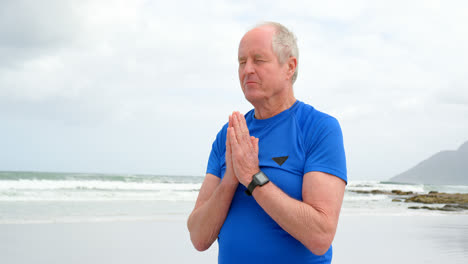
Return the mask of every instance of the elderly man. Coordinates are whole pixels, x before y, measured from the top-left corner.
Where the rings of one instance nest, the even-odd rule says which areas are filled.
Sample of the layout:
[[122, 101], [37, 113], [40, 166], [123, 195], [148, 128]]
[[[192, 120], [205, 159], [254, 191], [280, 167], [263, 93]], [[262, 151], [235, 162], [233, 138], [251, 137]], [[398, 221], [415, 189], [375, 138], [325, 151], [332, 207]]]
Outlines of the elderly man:
[[254, 108], [245, 115], [235, 111], [229, 117], [229, 121], [218, 134], [213, 144], [208, 164], [207, 173], [193, 211], [187, 221], [192, 242], [197, 250], [207, 250], [217, 238], [219, 249], [218, 263], [330, 263], [332, 256], [331, 244], [335, 234], [347, 179], [346, 164], [341, 129], [336, 119], [294, 98], [293, 85], [297, 75], [298, 55], [296, 40], [293, 34], [281, 24], [268, 22], [248, 31], [241, 40], [238, 52], [239, 67], [238, 72], [243, 93]]

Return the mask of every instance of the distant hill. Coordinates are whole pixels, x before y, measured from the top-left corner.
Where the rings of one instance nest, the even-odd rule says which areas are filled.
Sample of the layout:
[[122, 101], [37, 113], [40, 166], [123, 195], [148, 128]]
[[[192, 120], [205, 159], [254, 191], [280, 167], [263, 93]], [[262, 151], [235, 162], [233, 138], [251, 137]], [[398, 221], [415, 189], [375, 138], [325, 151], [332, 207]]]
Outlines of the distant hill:
[[459, 149], [454, 151], [442, 151], [421, 162], [414, 167], [390, 179], [393, 182], [416, 183], [432, 184], [459, 185], [468, 185], [468, 141], [461, 145]]

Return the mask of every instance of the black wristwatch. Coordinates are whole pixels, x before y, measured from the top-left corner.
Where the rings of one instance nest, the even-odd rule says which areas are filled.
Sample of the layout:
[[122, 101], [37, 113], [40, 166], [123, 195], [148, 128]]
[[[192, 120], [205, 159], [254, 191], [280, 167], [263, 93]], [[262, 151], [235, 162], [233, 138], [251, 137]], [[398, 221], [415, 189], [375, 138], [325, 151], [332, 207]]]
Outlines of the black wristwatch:
[[244, 192], [249, 196], [251, 196], [253, 192], [254, 189], [258, 186], [262, 186], [269, 182], [270, 181], [268, 177], [261, 171], [255, 174], [254, 173], [252, 180], [248, 186], [247, 190]]

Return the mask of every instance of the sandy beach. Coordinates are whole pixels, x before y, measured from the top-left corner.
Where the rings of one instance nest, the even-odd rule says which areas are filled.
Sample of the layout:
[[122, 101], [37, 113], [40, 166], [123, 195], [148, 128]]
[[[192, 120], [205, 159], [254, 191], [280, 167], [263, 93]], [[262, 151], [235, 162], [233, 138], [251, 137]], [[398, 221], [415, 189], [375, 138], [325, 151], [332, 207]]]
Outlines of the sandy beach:
[[8, 224], [0, 225], [0, 247], [1, 263], [7, 264], [48, 263], [113, 263], [117, 264], [130, 263], [216, 263], [217, 255], [216, 244], [206, 252], [200, 253], [192, 248], [185, 226], [185, 222], [179, 219], [172, 221], [161, 220], [153, 221], [130, 221], [108, 222], [37, 224]]
[[[183, 216], [169, 216], [165, 219], [126, 221], [75, 223], [9, 224], [0, 224], [0, 252], [2, 263], [13, 264], [41, 263], [150, 263], [217, 263], [217, 246], [216, 242], [207, 252], [197, 252], [191, 245]], [[339, 227], [334, 244], [334, 263], [464, 263], [468, 257], [468, 215], [393, 216], [342, 215]]]
[[429, 215], [342, 215], [334, 243], [334, 258], [333, 263], [341, 264], [346, 263], [440, 263], [465, 263], [468, 256], [468, 215]]

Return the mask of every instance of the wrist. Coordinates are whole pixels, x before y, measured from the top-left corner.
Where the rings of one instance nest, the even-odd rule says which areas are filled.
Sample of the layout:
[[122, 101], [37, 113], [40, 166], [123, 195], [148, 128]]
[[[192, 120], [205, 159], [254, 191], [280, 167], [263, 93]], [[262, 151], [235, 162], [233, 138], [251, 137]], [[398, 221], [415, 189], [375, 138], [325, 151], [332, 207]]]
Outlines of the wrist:
[[233, 172], [226, 171], [222, 179], [221, 183], [232, 186], [236, 186], [239, 184], [239, 180], [236, 177]]
[[242, 179], [245, 179], [240, 183], [242, 184], [247, 188], [248, 186], [253, 180], [254, 175], [260, 172], [261, 171], [259, 167], [257, 170], [252, 170], [252, 172], [250, 172], [243, 177]]

